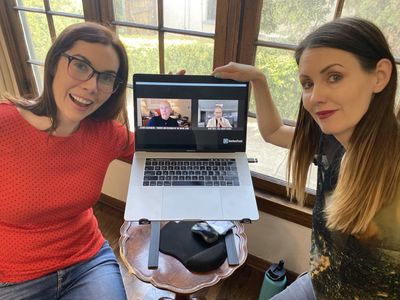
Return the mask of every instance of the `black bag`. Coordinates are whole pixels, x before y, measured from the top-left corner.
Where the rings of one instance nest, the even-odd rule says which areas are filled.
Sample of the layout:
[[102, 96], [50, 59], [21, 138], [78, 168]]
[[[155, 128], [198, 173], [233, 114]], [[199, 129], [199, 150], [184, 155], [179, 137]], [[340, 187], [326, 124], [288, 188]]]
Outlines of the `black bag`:
[[179, 260], [189, 271], [196, 272], [207, 272], [216, 269], [223, 264], [227, 256], [225, 242], [225, 236], [220, 236], [216, 242], [210, 244], [205, 242], [199, 235], [195, 234], [191, 231], [191, 227], [198, 222], [190, 221], [183, 221], [178, 223], [172, 222], [167, 223], [160, 231], [160, 250], [161, 252], [172, 256]]

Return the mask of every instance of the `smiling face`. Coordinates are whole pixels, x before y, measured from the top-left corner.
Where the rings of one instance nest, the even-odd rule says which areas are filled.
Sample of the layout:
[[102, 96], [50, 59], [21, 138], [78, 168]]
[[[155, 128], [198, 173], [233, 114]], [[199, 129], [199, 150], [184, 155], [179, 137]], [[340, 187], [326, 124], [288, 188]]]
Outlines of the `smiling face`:
[[331, 48], [311, 48], [305, 50], [302, 55], [299, 62], [299, 75], [301, 84], [303, 88], [302, 99], [304, 108], [308, 111], [324, 133], [334, 135], [343, 145], [347, 145], [355, 127], [367, 111], [374, 93], [375, 86], [377, 79], [374, 71], [368, 72], [362, 68], [357, 58], [352, 54], [348, 52]]
[[[110, 98], [112, 92], [104, 92], [98, 89], [97, 84], [97, 75], [86, 81], [80, 81], [73, 78], [69, 75], [68, 68], [68, 57], [60, 56], [56, 69], [54, 80], [52, 86], [55, 101], [57, 108], [57, 116], [58, 126], [57, 131], [72, 132], [78, 128], [81, 121], [95, 111], [105, 102]], [[66, 51], [67, 54], [81, 59], [86, 62], [99, 72], [108, 72], [116, 74], [119, 67], [119, 59], [117, 53], [111, 45], [105, 45], [98, 43], [90, 43], [82, 41], [76, 41], [70, 49]]]
[[161, 118], [165, 120], [168, 120], [170, 116], [172, 111], [170, 103], [167, 101], [162, 101], [160, 104], [160, 108]]

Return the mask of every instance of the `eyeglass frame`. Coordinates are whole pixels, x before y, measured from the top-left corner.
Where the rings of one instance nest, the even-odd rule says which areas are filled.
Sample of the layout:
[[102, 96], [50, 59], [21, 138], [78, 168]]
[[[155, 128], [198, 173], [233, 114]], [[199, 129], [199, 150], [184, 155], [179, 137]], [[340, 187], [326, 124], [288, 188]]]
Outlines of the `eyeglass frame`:
[[[87, 61], [78, 57], [71, 55], [68, 54], [64, 52], [60, 55], [68, 59], [68, 75], [72, 78], [79, 81], [84, 82], [90, 80], [95, 74], [97, 75], [96, 80], [97, 88], [98, 86], [98, 81], [99, 75], [103, 74], [107, 74], [111, 75], [116, 78], [115, 79], [114, 83], [114, 87], [111, 92], [100, 89], [99, 90], [105, 93], [109, 93], [112, 94], [116, 92], [123, 81], [118, 77], [112, 73], [110, 72], [102, 72], [98, 71]], [[88, 78], [84, 80], [78, 79], [71, 75], [70, 72], [70, 65], [73, 60], [77, 60], [89, 66], [89, 67], [92, 71], [89, 74]]]

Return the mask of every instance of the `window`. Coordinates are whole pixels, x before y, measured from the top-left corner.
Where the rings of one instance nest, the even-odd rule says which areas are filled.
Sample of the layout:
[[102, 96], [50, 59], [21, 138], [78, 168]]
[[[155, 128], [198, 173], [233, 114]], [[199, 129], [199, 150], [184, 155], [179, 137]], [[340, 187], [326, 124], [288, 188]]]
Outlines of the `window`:
[[[283, 118], [290, 122], [295, 119], [300, 99], [300, 87], [298, 83], [297, 68], [293, 56], [295, 47], [303, 37], [320, 25], [341, 16], [358, 16], [366, 18], [374, 22], [383, 29], [396, 57], [397, 67], [400, 71], [400, 43], [398, 38], [400, 34], [400, 2], [396, 0], [377, 1], [331, 0], [304, 0], [292, 1], [270, 0], [108, 0], [101, 1], [86, 0], [9, 0], [0, 2], [0, 24], [4, 30], [21, 94], [28, 96], [38, 94], [42, 86], [43, 68], [45, 53], [61, 30], [70, 24], [88, 20], [112, 25], [125, 45], [128, 52], [130, 79], [133, 73], [168, 73], [184, 66], [189, 74], [209, 74], [214, 67], [233, 61], [255, 65], [265, 72], [275, 101]], [[256, 177], [263, 183], [271, 181], [281, 184], [285, 180], [287, 151], [264, 142], [260, 136], [254, 113], [250, 113], [248, 128], [248, 156], [258, 158], [259, 162], [250, 166]], [[315, 187], [315, 169], [312, 169], [308, 187]], [[128, 88], [128, 100], [132, 101], [132, 84]], [[250, 100], [250, 112], [255, 110], [254, 99]], [[128, 111], [132, 114], [132, 103], [129, 103]]]
[[17, 0], [14, 8], [18, 13], [22, 26], [29, 56], [28, 62], [32, 67], [36, 82], [36, 89], [40, 92], [43, 86], [42, 80], [43, 76], [43, 67], [46, 53], [59, 32], [68, 25], [84, 21], [82, 2], [70, 0], [54, 1], [26, 0]]
[[162, 1], [150, 0], [115, 0], [114, 4], [115, 20], [111, 20], [127, 49], [130, 63], [130, 77], [135, 73], [164, 73], [173, 72], [180, 67], [185, 67], [190, 74], [206, 74], [211, 72], [213, 63], [215, 19], [211, 22], [207, 18], [207, 10], [215, 12], [216, 7], [207, 6], [209, 1], [203, 0], [166, 0]]
[[[400, 43], [398, 38], [400, 34], [400, 25], [398, 21], [400, 14], [400, 1], [385, 1], [325, 0], [321, 1], [307, 0], [290, 1], [270, 0], [263, 0], [260, 19], [260, 25], [256, 42], [255, 66], [261, 69], [266, 74], [272, 95], [282, 117], [288, 120], [295, 120], [300, 99], [301, 91], [298, 81], [297, 68], [293, 55], [297, 44], [311, 31], [326, 22], [342, 16], [356, 16], [368, 19], [378, 25], [383, 31], [391, 46], [397, 62], [397, 69], [400, 70]], [[260, 140], [257, 147], [249, 148], [249, 156], [253, 155], [257, 157], [261, 163], [251, 166], [253, 171], [264, 173], [279, 179], [285, 179], [287, 150], [264, 143]], [[308, 187], [314, 189], [316, 185], [316, 168], [312, 166], [308, 182]], [[256, 123], [250, 130], [254, 131], [249, 135], [260, 139]], [[250, 108], [254, 110], [255, 104], [252, 98]], [[399, 92], [396, 97], [399, 104], [400, 97]]]

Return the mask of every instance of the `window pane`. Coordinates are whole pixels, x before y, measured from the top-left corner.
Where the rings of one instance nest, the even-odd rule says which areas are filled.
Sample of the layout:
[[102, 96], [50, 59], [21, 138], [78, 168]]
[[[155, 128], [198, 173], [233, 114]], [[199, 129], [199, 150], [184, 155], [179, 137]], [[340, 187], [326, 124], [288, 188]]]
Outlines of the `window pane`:
[[[269, 176], [286, 181], [286, 173], [288, 153], [288, 149], [282, 148], [266, 142], [262, 138], [258, 128], [257, 122], [255, 118], [248, 118], [248, 125], [247, 134], [248, 138], [246, 148], [246, 153], [249, 158], [257, 158], [258, 162], [249, 164], [250, 170], [254, 172]], [[311, 189], [316, 190], [317, 168], [312, 164], [308, 177], [306, 186]]]
[[390, 45], [395, 56], [400, 57], [400, 17], [400, 1], [396, 0], [378, 1], [363, 1], [345, 0], [342, 16], [358, 16], [369, 20], [375, 23], [384, 33]]
[[57, 37], [67, 26], [77, 23], [85, 22], [84, 21], [83, 19], [78, 19], [74, 18], [57, 16], [53, 16], [54, 25], [55, 27]]
[[129, 82], [131, 83], [133, 73], [159, 73], [159, 52], [158, 33], [155, 31], [124, 27], [118, 26], [117, 29], [119, 36], [126, 48], [129, 60]]
[[165, 71], [167, 72], [171, 71], [174, 72], [179, 68], [185, 68], [188, 74], [210, 74], [212, 70], [214, 46], [214, 40], [210, 38], [202, 38], [191, 36], [172, 34], [165, 34]]
[[42, 93], [43, 89], [44, 68], [44, 67], [36, 65], [32, 65], [32, 68], [35, 78], [37, 89], [40, 95]]
[[20, 6], [33, 8], [37, 8], [44, 9], [44, 7], [43, 0], [17, 0], [17, 5]]
[[326, 22], [333, 19], [336, 0], [318, 0], [320, 1], [310, 0], [284, 1], [280, 0], [264, 0], [263, 3], [259, 36], [259, 40], [278, 42], [293, 44], [297, 44], [311, 31]]
[[288, 150], [268, 143], [263, 140], [259, 131], [257, 122], [256, 118], [248, 117], [248, 124], [247, 133], [248, 139], [246, 147], [246, 153], [249, 158], [257, 158], [258, 163], [253, 163], [249, 164], [251, 171], [257, 172], [278, 178], [286, 181], [286, 165]]
[[128, 21], [141, 24], [152, 25], [157, 26], [158, 22], [157, 6], [157, 0], [115, 0], [114, 3], [115, 19], [121, 21]]
[[[298, 109], [301, 93], [301, 87], [298, 78], [298, 69], [292, 51], [273, 49], [274, 48], [258, 47], [256, 55], [256, 66], [266, 74], [270, 90], [274, 101], [282, 117], [291, 120], [296, 120]], [[255, 105], [254, 100], [251, 100], [249, 110], [251, 111], [255, 111]]]
[[50, 2], [50, 6], [51, 10], [56, 11], [58, 11], [66, 13], [71, 13], [83, 15], [84, 13], [83, 9], [82, 2], [81, 0], [54, 0]]
[[51, 45], [51, 41], [48, 28], [47, 21], [45, 14], [37, 13], [32, 13], [20, 11], [19, 14], [24, 31], [25, 39], [29, 53], [30, 58], [38, 60], [44, 62], [46, 54]]
[[216, 0], [164, 0], [164, 26], [167, 27], [185, 30], [189, 30], [212, 33], [215, 33]]

